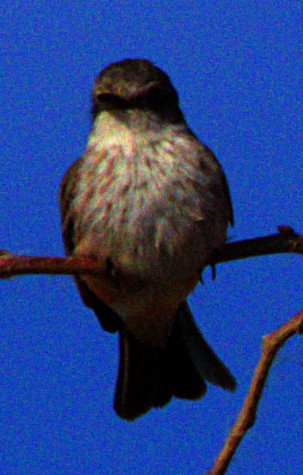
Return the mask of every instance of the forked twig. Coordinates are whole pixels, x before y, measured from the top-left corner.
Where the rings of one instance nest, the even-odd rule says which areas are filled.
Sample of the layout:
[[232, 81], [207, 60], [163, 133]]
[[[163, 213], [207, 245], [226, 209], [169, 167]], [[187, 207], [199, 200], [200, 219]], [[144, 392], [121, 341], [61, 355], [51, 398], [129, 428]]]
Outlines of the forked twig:
[[216, 459], [212, 468], [208, 473], [211, 475], [221, 475], [225, 473], [233, 456], [246, 433], [254, 424], [256, 417], [257, 409], [270, 368], [275, 357], [278, 351], [288, 339], [295, 334], [303, 332], [303, 310], [276, 330], [263, 338], [261, 356], [255, 370], [249, 390], [236, 422], [230, 432], [221, 451]]

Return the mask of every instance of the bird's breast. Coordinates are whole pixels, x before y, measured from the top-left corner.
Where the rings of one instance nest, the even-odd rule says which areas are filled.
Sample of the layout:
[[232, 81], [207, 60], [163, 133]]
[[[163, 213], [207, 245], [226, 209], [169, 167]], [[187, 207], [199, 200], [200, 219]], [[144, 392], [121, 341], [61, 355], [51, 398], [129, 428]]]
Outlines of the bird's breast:
[[109, 256], [115, 266], [127, 272], [131, 271], [143, 279], [155, 279], [190, 278], [192, 273], [203, 267], [214, 247], [224, 239], [226, 227], [226, 218], [221, 226], [217, 226], [215, 215], [216, 198], [211, 190], [210, 182], [216, 180], [216, 169], [212, 176], [199, 168], [199, 151], [195, 142], [185, 140], [174, 134], [163, 134], [158, 137], [153, 134], [132, 134], [124, 129], [120, 135], [102, 140], [91, 139], [80, 170], [73, 206], [76, 211], [76, 252], [96, 257]]

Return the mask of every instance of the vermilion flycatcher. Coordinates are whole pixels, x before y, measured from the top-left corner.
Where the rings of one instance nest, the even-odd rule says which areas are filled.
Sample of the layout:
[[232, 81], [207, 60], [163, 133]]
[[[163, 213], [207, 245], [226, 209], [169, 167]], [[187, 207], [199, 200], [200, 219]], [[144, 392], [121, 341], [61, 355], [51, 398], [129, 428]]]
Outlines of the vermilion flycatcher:
[[206, 391], [204, 379], [227, 390], [235, 390], [236, 383], [232, 375], [211, 349], [197, 328], [185, 299], [198, 283], [201, 272], [209, 262], [215, 250], [225, 241], [228, 222], [232, 222], [232, 210], [227, 183], [223, 172], [213, 153], [196, 138], [187, 125], [179, 105], [177, 93], [166, 74], [147, 60], [127, 60], [109, 65], [97, 76], [92, 93], [93, 125], [85, 152], [68, 170], [61, 185], [60, 195], [64, 243], [67, 255], [90, 257], [106, 263], [107, 273], [102, 277], [84, 275], [75, 279], [84, 304], [93, 309], [103, 329], [110, 332], [120, 332], [120, 364], [114, 404], [117, 414], [124, 419], [132, 420], [145, 413], [151, 408], [164, 406], [173, 397], [198, 400]]

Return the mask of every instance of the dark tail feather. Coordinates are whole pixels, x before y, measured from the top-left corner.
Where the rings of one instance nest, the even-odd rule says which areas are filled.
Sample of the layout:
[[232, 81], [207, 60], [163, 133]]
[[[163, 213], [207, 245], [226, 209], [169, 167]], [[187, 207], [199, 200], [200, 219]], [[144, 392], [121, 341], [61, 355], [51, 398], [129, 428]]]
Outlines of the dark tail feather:
[[165, 349], [161, 349], [144, 345], [131, 335], [125, 327], [120, 329], [120, 358], [119, 371], [114, 404], [117, 413], [122, 419], [132, 420], [142, 415], [153, 407], [161, 407], [168, 403], [173, 396], [185, 399], [198, 399], [203, 396], [206, 390], [205, 379], [228, 390], [235, 390], [236, 383], [232, 375], [215, 354], [203, 338], [192, 317], [188, 306], [186, 302], [179, 305], [172, 334]]
[[221, 387], [226, 390], [233, 391], [237, 388], [236, 380], [228, 369], [218, 357], [206, 341], [199, 330], [193, 318], [187, 302], [183, 301], [179, 306], [177, 314], [175, 326], [185, 345], [194, 366], [202, 378], [213, 384]]

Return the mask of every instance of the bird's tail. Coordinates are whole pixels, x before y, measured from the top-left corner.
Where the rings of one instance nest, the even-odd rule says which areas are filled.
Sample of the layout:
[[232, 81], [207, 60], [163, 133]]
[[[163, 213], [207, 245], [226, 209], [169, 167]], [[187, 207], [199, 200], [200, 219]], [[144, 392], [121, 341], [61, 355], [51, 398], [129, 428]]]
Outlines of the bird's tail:
[[120, 358], [119, 371], [114, 404], [117, 413], [122, 419], [133, 420], [142, 415], [153, 407], [161, 407], [168, 403], [173, 396], [184, 399], [198, 399], [203, 396], [206, 390], [206, 380], [227, 390], [236, 390], [236, 381], [230, 372], [220, 360], [207, 343], [195, 323], [187, 303], [183, 301], [178, 308], [172, 333], [164, 349], [148, 346], [139, 342], [133, 335], [129, 333], [125, 326], [120, 331]]

